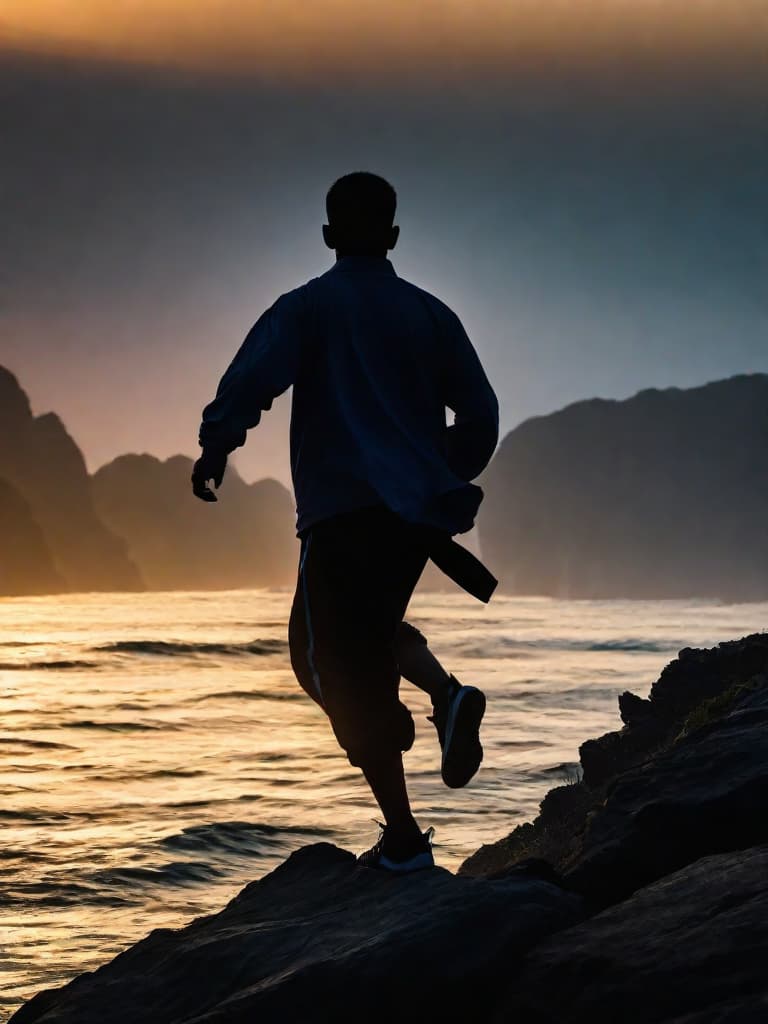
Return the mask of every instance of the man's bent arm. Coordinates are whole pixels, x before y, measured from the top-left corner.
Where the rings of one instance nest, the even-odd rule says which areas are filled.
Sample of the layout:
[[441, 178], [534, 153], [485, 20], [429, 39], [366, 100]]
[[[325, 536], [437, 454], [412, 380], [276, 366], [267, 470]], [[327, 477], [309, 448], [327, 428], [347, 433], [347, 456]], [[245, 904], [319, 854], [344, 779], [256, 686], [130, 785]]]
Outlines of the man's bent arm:
[[498, 401], [477, 355], [458, 318], [452, 313], [450, 336], [447, 340], [446, 390], [445, 403], [455, 414], [454, 422], [446, 430], [446, 447], [449, 464], [455, 473], [464, 480], [470, 481], [479, 475], [489, 462], [496, 448], [499, 432], [499, 416]]
[[247, 430], [259, 423], [262, 412], [270, 409], [274, 399], [288, 389], [294, 381], [304, 330], [304, 295], [298, 289], [280, 297], [259, 319], [252, 328], [220, 381], [214, 400], [204, 408], [199, 433], [199, 441], [204, 450], [226, 454], [245, 443]]

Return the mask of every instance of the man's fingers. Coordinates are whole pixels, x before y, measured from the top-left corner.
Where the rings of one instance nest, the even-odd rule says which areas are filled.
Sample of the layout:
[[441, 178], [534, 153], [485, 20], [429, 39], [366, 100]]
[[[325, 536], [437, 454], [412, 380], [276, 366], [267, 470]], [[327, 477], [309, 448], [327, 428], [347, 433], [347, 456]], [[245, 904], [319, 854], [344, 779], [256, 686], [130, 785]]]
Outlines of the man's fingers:
[[192, 484], [193, 494], [200, 499], [209, 502], [214, 502], [218, 500], [216, 496], [208, 486], [207, 479], [193, 473], [192, 480]]
[[209, 454], [204, 453], [194, 465], [191, 478], [192, 482], [193, 492], [199, 499], [209, 502], [218, 501], [217, 497], [208, 485], [208, 481], [212, 480], [216, 488], [221, 486], [226, 467], [226, 457], [213, 457]]

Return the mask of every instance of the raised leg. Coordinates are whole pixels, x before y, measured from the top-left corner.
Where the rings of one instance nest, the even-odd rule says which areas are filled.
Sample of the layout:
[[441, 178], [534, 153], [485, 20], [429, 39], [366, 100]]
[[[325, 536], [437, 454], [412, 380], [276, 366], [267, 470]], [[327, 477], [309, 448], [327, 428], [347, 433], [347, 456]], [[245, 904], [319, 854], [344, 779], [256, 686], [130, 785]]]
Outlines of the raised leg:
[[434, 707], [444, 701], [451, 688], [451, 677], [431, 651], [423, 634], [409, 623], [404, 620], [397, 634], [395, 649], [401, 675], [408, 681], [430, 695]]

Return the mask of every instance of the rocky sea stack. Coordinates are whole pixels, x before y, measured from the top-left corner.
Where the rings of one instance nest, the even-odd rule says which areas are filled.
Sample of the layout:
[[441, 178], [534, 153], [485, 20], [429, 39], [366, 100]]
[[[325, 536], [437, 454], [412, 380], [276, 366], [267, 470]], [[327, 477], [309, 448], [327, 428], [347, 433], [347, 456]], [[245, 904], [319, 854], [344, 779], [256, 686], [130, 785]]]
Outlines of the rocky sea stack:
[[105, 966], [59, 989], [40, 993], [13, 1015], [12, 1024], [235, 1024], [259, 1022], [444, 1021], [518, 1022], [522, 1024], [758, 1022], [768, 1019], [768, 699], [768, 634], [757, 634], [707, 650], [684, 650], [663, 672], [647, 699], [624, 693], [619, 701], [624, 728], [581, 747], [582, 780], [549, 792], [537, 819], [468, 858], [456, 877], [441, 869], [400, 879], [357, 867], [352, 855], [326, 843], [301, 849], [270, 875], [247, 886], [223, 911], [177, 930], [157, 930]]

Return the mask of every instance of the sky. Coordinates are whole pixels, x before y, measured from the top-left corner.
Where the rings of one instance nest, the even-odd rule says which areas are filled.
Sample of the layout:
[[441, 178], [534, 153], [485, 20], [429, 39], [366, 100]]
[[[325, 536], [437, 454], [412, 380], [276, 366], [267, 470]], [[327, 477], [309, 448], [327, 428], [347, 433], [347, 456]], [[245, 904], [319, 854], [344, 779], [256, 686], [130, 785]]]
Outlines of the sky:
[[[337, 176], [364, 168], [387, 176], [398, 190], [401, 240], [392, 256], [397, 272], [447, 300], [466, 325], [499, 394], [504, 432], [525, 419], [591, 396], [623, 398], [645, 387], [689, 386], [741, 372], [768, 372], [768, 245], [768, 5], [762, 0], [433, 0], [379, 4], [357, 1], [135, 0], [5, 0], [0, 17], [0, 362], [18, 375], [37, 412], [58, 411], [94, 469], [124, 451], [195, 454], [199, 412], [252, 322], [279, 294], [324, 271], [334, 259], [320, 238], [325, 190]], [[289, 401], [283, 398], [235, 457], [247, 480], [270, 474], [288, 482], [287, 429]]]

